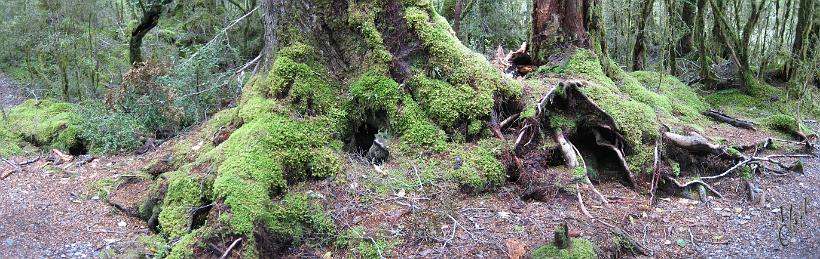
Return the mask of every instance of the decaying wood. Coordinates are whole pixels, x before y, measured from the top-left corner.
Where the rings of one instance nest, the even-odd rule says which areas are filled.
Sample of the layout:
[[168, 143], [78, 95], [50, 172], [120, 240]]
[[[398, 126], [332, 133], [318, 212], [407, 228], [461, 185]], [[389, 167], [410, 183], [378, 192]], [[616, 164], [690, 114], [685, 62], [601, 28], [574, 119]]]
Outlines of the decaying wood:
[[721, 146], [709, 142], [706, 138], [699, 134], [695, 132], [690, 132], [689, 136], [685, 136], [677, 134], [670, 132], [664, 132], [664, 137], [669, 140], [675, 145], [682, 148], [690, 151], [710, 153], [721, 153]]
[[747, 129], [755, 131], [754, 123], [738, 119], [732, 117], [715, 110], [709, 110], [702, 113], [704, 115], [713, 119], [717, 121], [726, 123], [736, 127], [741, 128]]
[[499, 125], [499, 128], [503, 129], [504, 128], [510, 123], [516, 119], [520, 116], [520, 113], [517, 113], [510, 116], [506, 119], [502, 121]]
[[565, 165], [571, 168], [574, 168], [578, 166], [578, 160], [575, 154], [574, 149], [571, 143], [567, 141], [562, 130], [556, 129], [554, 133], [554, 139], [559, 145], [560, 150], [563, 156], [565, 161]]

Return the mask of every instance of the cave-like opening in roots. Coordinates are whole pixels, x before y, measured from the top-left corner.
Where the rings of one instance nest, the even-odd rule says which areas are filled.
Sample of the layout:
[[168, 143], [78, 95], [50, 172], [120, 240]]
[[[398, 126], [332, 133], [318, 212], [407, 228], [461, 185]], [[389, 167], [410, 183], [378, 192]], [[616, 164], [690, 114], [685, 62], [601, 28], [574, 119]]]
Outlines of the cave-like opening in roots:
[[615, 136], [609, 130], [598, 127], [580, 126], [573, 134], [569, 135], [569, 140], [578, 150], [587, 168], [587, 173], [590, 179], [597, 182], [606, 181], [617, 181], [627, 185], [628, 183], [628, 178], [622, 162], [619, 157], [618, 153], [610, 147], [600, 145], [600, 143]]

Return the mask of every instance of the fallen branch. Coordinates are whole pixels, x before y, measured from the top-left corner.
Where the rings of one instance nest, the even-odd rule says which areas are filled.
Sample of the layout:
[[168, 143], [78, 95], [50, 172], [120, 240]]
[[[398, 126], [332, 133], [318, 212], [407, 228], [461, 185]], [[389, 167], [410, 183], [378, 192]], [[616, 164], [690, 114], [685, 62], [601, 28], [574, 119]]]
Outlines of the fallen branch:
[[242, 241], [242, 238], [238, 238], [230, 245], [220, 258], [221, 259], [226, 259], [229, 254], [235, 247], [238, 243]]
[[754, 123], [734, 118], [715, 110], [709, 110], [702, 113], [704, 115], [713, 119], [717, 121], [726, 123], [739, 128], [742, 128], [751, 130], [756, 131], [754, 127]]

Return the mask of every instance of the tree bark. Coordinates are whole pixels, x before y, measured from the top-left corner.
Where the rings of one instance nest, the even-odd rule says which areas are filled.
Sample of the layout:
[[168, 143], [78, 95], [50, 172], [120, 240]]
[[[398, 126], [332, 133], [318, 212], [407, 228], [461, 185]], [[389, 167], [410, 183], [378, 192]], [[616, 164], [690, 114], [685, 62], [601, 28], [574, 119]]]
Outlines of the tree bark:
[[645, 53], [646, 49], [645, 44], [645, 32], [647, 20], [651, 18], [652, 11], [654, 4], [654, 0], [643, 0], [641, 7], [641, 12], [637, 22], [637, 31], [636, 38], [632, 53], [632, 71], [642, 70], [645, 65]]
[[687, 30], [684, 34], [679, 40], [677, 44], [677, 52], [678, 56], [684, 57], [693, 51], [694, 40], [695, 22], [698, 11], [696, 7], [697, 0], [689, 0], [687, 1], [682, 1], [683, 6], [680, 14], [683, 24]]
[[533, 0], [532, 23], [530, 38], [530, 53], [536, 64], [544, 64], [550, 55], [557, 53], [570, 46], [585, 48], [590, 47], [585, 17], [587, 17], [590, 0]]
[[797, 69], [799, 61], [805, 59], [808, 50], [814, 47], [808, 44], [813, 27], [817, 26], [813, 20], [816, 6], [816, 0], [800, 0], [797, 19], [797, 23], [795, 27], [795, 34], [793, 44], [791, 50], [791, 57], [784, 70], [785, 77], [789, 80], [793, 78]]

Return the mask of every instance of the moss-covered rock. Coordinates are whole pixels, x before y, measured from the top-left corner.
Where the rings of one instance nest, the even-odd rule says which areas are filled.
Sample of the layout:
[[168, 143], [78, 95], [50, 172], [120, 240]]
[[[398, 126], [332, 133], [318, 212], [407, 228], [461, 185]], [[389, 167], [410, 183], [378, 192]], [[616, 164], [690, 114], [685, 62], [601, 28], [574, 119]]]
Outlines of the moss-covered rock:
[[590, 241], [586, 239], [576, 238], [572, 238], [571, 241], [570, 247], [566, 249], [560, 249], [551, 243], [538, 248], [532, 252], [532, 259], [547, 259], [551, 258], [570, 259], [591, 259], [598, 258], [597, 254], [595, 251], [594, 244]]
[[193, 215], [192, 210], [211, 200], [211, 180], [207, 177], [201, 177], [191, 174], [189, 167], [181, 170], [164, 174], [168, 180], [167, 191], [166, 191], [159, 216], [159, 227], [162, 233], [166, 234], [170, 238], [176, 238], [185, 235], [191, 227]]
[[16, 154], [22, 151], [21, 146], [28, 142], [46, 149], [54, 148], [66, 151], [83, 148], [83, 144], [78, 135], [81, 118], [75, 111], [75, 105], [46, 99], [44, 100], [28, 100], [17, 106], [7, 111], [7, 119], [0, 118], [0, 142], [3, 146], [0, 150], [0, 155], [7, 155]]

